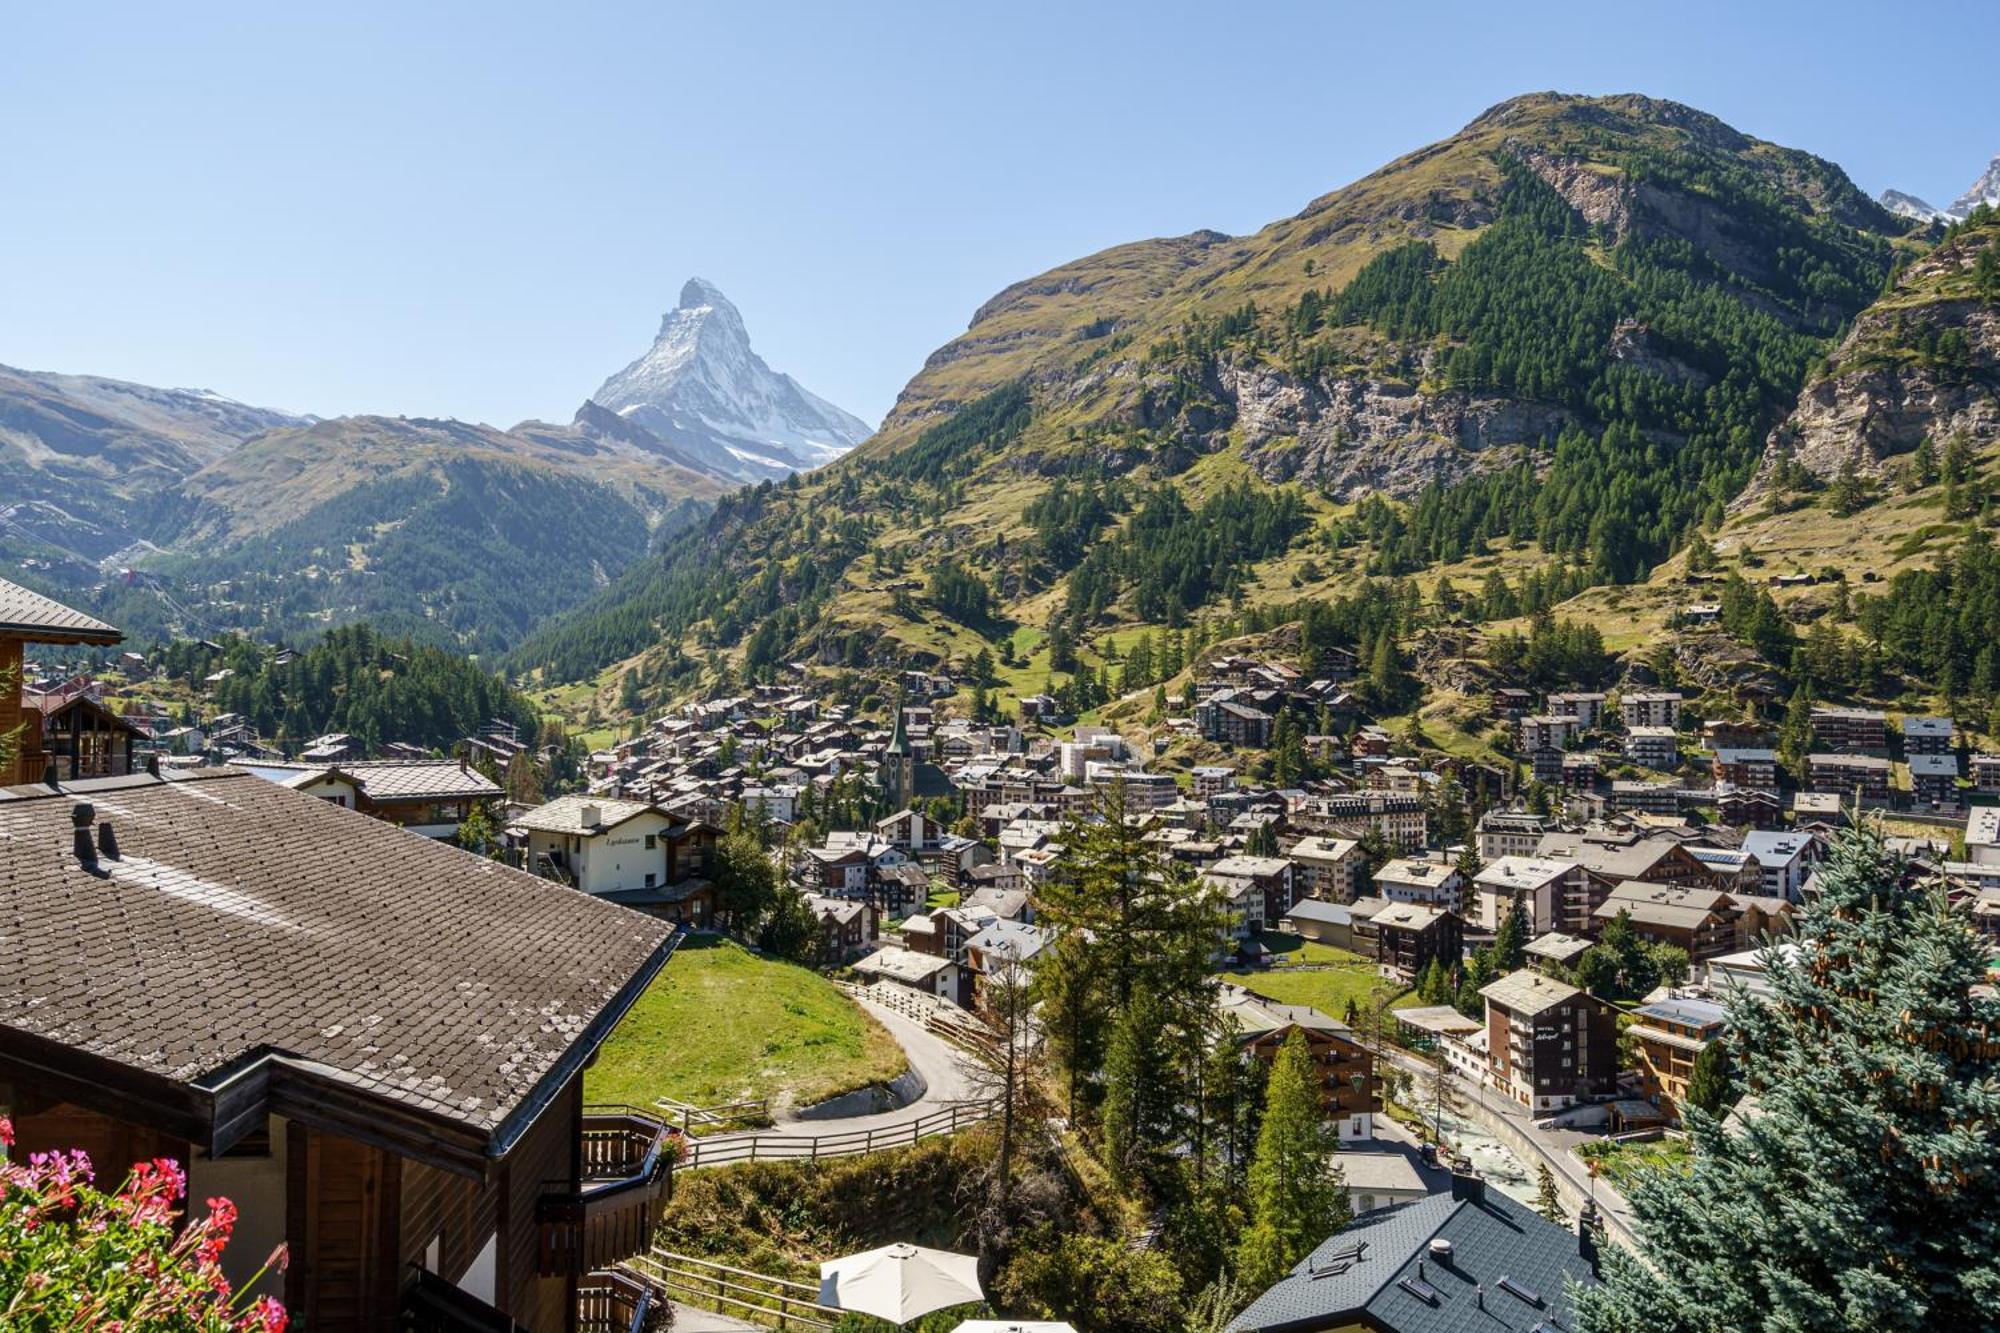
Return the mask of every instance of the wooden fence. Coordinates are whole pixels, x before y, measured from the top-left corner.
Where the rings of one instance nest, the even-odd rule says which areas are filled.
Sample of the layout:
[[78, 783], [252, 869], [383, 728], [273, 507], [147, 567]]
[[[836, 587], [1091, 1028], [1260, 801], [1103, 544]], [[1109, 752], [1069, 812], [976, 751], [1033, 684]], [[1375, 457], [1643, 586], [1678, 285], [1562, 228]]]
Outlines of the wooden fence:
[[769, 1100], [762, 1098], [702, 1107], [661, 1096], [654, 1103], [658, 1117], [670, 1123], [677, 1124], [683, 1134], [692, 1135], [699, 1129], [713, 1130], [724, 1126], [771, 1122]]
[[846, 1311], [818, 1303], [818, 1287], [655, 1248], [626, 1261], [625, 1267], [664, 1288], [677, 1302], [784, 1329], [830, 1330]]
[[805, 1160], [856, 1155], [912, 1145], [931, 1136], [953, 1133], [991, 1118], [998, 1110], [992, 1101], [957, 1102], [909, 1121], [880, 1128], [819, 1134], [787, 1132], [737, 1134], [685, 1141], [679, 1167], [684, 1170], [728, 1165], [748, 1161]]

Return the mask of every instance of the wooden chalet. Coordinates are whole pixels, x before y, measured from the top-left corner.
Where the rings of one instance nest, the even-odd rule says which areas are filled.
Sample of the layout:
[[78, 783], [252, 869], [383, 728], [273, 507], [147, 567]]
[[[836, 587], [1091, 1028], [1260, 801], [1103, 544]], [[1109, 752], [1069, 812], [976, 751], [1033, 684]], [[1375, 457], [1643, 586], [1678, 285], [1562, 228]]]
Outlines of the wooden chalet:
[[22, 695], [24, 650], [27, 643], [70, 646], [110, 646], [122, 642], [124, 636], [113, 627], [12, 582], [0, 578], [0, 738], [14, 737], [15, 754], [11, 765], [0, 768], [0, 783], [16, 784], [40, 781], [51, 760], [44, 747], [45, 714], [27, 708]]
[[104, 705], [89, 679], [77, 679], [50, 691], [25, 693], [22, 704], [30, 732], [39, 718], [44, 776], [50, 772], [63, 781], [127, 775], [132, 771], [135, 743], [150, 739], [150, 733]]
[[311, 1333], [397, 1329], [547, 1331], [642, 1327], [657, 1294], [604, 1270], [646, 1246], [671, 1183], [672, 1142], [658, 1121], [634, 1110], [585, 1106], [582, 1073], [607, 1035], [668, 961], [679, 935], [670, 924], [411, 834], [306, 794], [227, 767], [170, 778], [148, 775], [0, 789], [0, 1104], [15, 1122], [19, 1152], [84, 1148], [104, 1181], [155, 1155], [187, 1164], [190, 1199], [227, 1195], [242, 1211], [226, 1274], [244, 1284], [279, 1240], [289, 1245], [290, 1266], [259, 1281]]
[[1336, 1121], [1341, 1140], [1373, 1139], [1373, 1116], [1382, 1106], [1373, 1053], [1347, 1025], [1310, 1006], [1281, 1004], [1234, 985], [1223, 985], [1219, 999], [1221, 1015], [1233, 1031], [1240, 1046], [1260, 1060], [1272, 1062], [1294, 1029], [1303, 1034], [1319, 1072], [1320, 1091], [1327, 1118]]

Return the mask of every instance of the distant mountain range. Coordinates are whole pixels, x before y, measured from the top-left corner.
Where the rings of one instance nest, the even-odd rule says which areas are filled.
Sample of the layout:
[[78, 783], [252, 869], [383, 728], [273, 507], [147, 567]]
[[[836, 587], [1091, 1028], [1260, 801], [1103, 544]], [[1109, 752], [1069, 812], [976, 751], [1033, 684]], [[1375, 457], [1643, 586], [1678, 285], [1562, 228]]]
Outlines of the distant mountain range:
[[728, 489], [830, 462], [869, 434], [866, 424], [770, 369], [752, 350], [741, 316], [712, 283], [690, 280], [649, 352], [606, 382], [564, 425], [530, 420], [507, 430], [457, 421], [361, 415], [328, 419], [249, 406], [205, 390], [163, 389], [96, 377], [0, 368], [0, 464], [10, 481], [0, 499], [0, 567], [95, 604], [140, 636], [238, 627], [281, 636], [360, 617], [474, 650], [500, 649], [558, 607], [588, 594], [647, 551], [651, 538]]
[[1018, 678], [1041, 683], [1111, 631], [1184, 626], [1203, 616], [1351, 597], [1364, 578], [1438, 571], [1462, 588], [1497, 577], [1504, 561], [1577, 582], [1632, 585], [1663, 564], [1696, 525], [1717, 524], [1762, 465], [1766, 438], [1793, 410], [1812, 369], [1903, 263], [1926, 252], [1926, 230], [1871, 201], [1834, 162], [1750, 136], [1693, 107], [1653, 98], [1535, 93], [1502, 102], [1447, 139], [1419, 148], [1243, 237], [1211, 231], [1133, 241], [1020, 280], [998, 292], [908, 382], [881, 428], [847, 458], [767, 495], [737, 498], [514, 649], [510, 662], [568, 678], [638, 667], [641, 678], [664, 679], [717, 648], [736, 649], [733, 681], [808, 655], [848, 665], [972, 661], [995, 644], [1029, 644]]
[[1899, 215], [1925, 221], [1947, 221], [1962, 220], [1982, 204], [2000, 208], [2000, 155], [1995, 155], [1975, 182], [1947, 208], [1940, 209], [1920, 198], [1895, 189], [1885, 190], [1878, 200], [1884, 207]]

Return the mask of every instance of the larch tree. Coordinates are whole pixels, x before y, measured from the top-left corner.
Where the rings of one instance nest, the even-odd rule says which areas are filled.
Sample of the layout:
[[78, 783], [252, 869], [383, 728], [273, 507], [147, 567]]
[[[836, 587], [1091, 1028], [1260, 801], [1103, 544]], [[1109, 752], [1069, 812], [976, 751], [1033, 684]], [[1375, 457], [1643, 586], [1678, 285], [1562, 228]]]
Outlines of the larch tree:
[[1294, 1029], [1281, 1046], [1268, 1078], [1264, 1113], [1249, 1171], [1251, 1222], [1243, 1236], [1238, 1253], [1238, 1278], [1253, 1291], [1271, 1284], [1324, 1239], [1344, 1226], [1352, 1218], [1345, 1180], [1331, 1158], [1338, 1149], [1338, 1135], [1325, 1119], [1320, 1092], [1320, 1073], [1303, 1033]]
[[1164, 1006], [1147, 985], [1136, 988], [1115, 1016], [1103, 1069], [1104, 1096], [1100, 1124], [1101, 1153], [1106, 1166], [1121, 1183], [1157, 1184], [1178, 1128], [1177, 1095], [1179, 1084]]
[[1642, 1245], [1638, 1256], [1608, 1251], [1603, 1285], [1578, 1294], [1577, 1314], [1584, 1333], [1827, 1333], [1887, 1329], [1979, 1330], [2000, 1324], [2000, 1002], [1981, 990], [1990, 951], [1935, 884], [1905, 885], [1877, 830], [1862, 829], [1843, 837], [1818, 877], [1820, 892], [1802, 913], [1796, 937], [1764, 951], [1769, 996], [1738, 990], [1729, 998], [1732, 1050], [1741, 1084], [1756, 1100], [1740, 1130], [1695, 1107], [1686, 1114], [1696, 1147], [1691, 1170], [1651, 1173], [1630, 1194]]

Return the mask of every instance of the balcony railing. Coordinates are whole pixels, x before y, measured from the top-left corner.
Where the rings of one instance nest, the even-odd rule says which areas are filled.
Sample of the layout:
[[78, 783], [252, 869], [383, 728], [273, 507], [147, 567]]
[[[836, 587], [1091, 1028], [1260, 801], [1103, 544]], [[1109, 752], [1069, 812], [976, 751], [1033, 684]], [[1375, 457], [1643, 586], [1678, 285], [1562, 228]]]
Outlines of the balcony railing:
[[537, 1205], [540, 1230], [540, 1270], [545, 1275], [581, 1275], [607, 1267], [648, 1247], [670, 1189], [678, 1142], [658, 1119], [630, 1107], [586, 1107], [581, 1134], [581, 1186], [544, 1193]]
[[578, 1281], [576, 1333], [655, 1333], [668, 1327], [668, 1304], [666, 1295], [659, 1287], [628, 1272], [612, 1270], [588, 1273]]

